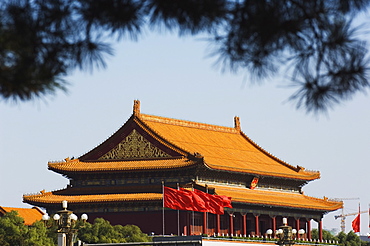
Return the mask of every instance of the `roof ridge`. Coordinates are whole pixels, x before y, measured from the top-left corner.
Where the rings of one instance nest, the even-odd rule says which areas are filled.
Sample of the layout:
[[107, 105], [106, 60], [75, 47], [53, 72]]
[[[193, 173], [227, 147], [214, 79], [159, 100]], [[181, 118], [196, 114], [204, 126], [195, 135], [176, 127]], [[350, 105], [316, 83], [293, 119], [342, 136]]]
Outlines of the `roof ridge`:
[[201, 123], [192, 121], [178, 119], [166, 117], [152, 115], [144, 114], [140, 114], [140, 118], [145, 121], [149, 121], [158, 122], [166, 124], [176, 125], [180, 126], [196, 128], [200, 129], [216, 131], [232, 133], [239, 133], [239, 130], [233, 127], [230, 127], [215, 125], [205, 123]]

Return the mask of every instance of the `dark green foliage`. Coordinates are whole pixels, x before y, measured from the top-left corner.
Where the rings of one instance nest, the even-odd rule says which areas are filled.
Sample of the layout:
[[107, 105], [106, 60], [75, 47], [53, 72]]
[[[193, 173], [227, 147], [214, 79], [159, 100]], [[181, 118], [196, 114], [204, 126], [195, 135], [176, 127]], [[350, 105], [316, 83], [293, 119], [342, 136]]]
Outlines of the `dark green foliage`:
[[78, 236], [81, 241], [88, 243], [115, 243], [126, 242], [126, 241], [116, 228], [115, 228], [107, 221], [103, 219], [99, 218], [97, 218], [94, 222], [94, 224], [86, 223], [85, 227], [80, 229], [79, 232], [79, 236]]
[[369, 246], [370, 244], [369, 242], [362, 241], [353, 231], [351, 231], [347, 234], [340, 232], [337, 236], [339, 243], [339, 245], [344, 246]]
[[32, 226], [28, 226], [24, 225], [22, 218], [17, 215], [17, 212], [13, 211], [6, 214], [2, 217], [0, 217], [0, 245], [5, 246], [54, 246], [55, 244], [51, 238], [47, 237], [47, 230], [41, 221], [35, 222]]
[[369, 86], [368, 74], [369, 70], [368, 51], [365, 39], [360, 39], [358, 31], [351, 22], [358, 13], [367, 9], [370, 1], [362, 0], [244, 0], [238, 1], [224, 0], [39, 0], [3, 0], [0, 4], [0, 94], [4, 99], [27, 100], [46, 94], [52, 93], [57, 89], [65, 89], [67, 83], [62, 79], [75, 68], [86, 69], [105, 66], [104, 57], [113, 54], [111, 47], [106, 41], [112, 38], [120, 39], [127, 36], [137, 39], [145, 27], [162, 27], [177, 31], [181, 35], [208, 34], [210, 42], [214, 44], [214, 54], [225, 68], [237, 71], [244, 69], [257, 79], [270, 78], [282, 69], [288, 68], [285, 73], [297, 90], [290, 99], [296, 101], [298, 108], [303, 107], [308, 111], [326, 110], [335, 104], [351, 98], [356, 92], [365, 91]]
[[[13, 211], [6, 214], [2, 217], [0, 217], [0, 246], [52, 246], [57, 245], [57, 226], [55, 225], [45, 227], [44, 223], [40, 221], [35, 222], [32, 226], [25, 226], [22, 218], [17, 215], [17, 212]], [[110, 243], [133, 242], [146, 242], [150, 241], [150, 237], [143, 233], [140, 228], [134, 225], [128, 225], [124, 226], [118, 225], [113, 226], [107, 221], [101, 218], [97, 218], [93, 224], [78, 221], [75, 227], [78, 231], [78, 238], [82, 241], [88, 243]]]
[[146, 242], [150, 241], [148, 236], [141, 232], [140, 228], [134, 225], [125, 225], [127, 226], [118, 225], [112, 226], [108, 221], [101, 218], [95, 219], [93, 224], [87, 223], [79, 229], [78, 238], [82, 241], [88, 243], [113, 243], [136, 242]]
[[[323, 230], [323, 240], [338, 241], [338, 237], [334, 236], [333, 234], [326, 230]], [[318, 240], [319, 238], [319, 234], [317, 229], [313, 229], [311, 232], [312, 239], [314, 239]]]
[[[57, 241], [53, 239], [50, 235], [49, 230], [44, 226], [43, 222], [40, 221], [36, 222], [31, 226], [28, 229], [25, 241], [24, 240], [24, 245], [35, 246], [52, 246], [56, 245]], [[55, 234], [55, 233], [56, 232], [52, 233]]]
[[[324, 230], [323, 231], [323, 240], [338, 241], [338, 245], [343, 246], [370, 246], [369, 242], [367, 242], [360, 240], [360, 237], [356, 235], [353, 231], [348, 232], [348, 234], [341, 232], [339, 233], [335, 236], [328, 231]], [[313, 229], [311, 233], [312, 233], [312, 239], [318, 239], [319, 237], [318, 231], [317, 229]]]
[[0, 245], [8, 246], [9, 245], [19, 245], [23, 244], [23, 238], [25, 234], [26, 226], [24, 226], [22, 218], [18, 217], [16, 212], [14, 211], [13, 211], [9, 213], [0, 218]]

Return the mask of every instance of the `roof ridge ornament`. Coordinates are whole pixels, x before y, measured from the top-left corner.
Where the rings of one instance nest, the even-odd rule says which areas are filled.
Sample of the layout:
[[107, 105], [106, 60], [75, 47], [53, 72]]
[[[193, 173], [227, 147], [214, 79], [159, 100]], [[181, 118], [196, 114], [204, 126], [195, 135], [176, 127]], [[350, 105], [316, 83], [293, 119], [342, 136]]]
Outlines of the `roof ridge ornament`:
[[197, 152], [193, 152], [195, 153], [193, 154], [195, 158], [200, 159], [204, 159], [204, 156], [201, 154]]
[[140, 114], [140, 100], [134, 100], [133, 110], [133, 114], [136, 116], [139, 116]]
[[235, 116], [234, 119], [234, 128], [239, 131], [241, 130], [240, 123], [240, 118], [237, 116]]

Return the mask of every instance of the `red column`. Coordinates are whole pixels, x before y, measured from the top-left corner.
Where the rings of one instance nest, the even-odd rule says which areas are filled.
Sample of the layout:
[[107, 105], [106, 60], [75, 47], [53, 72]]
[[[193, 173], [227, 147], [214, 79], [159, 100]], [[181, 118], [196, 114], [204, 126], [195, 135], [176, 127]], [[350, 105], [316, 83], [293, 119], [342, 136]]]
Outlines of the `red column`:
[[247, 232], [247, 214], [242, 214], [242, 233], [245, 238], [247, 235], [246, 236]]
[[260, 236], [259, 225], [259, 215], [255, 215], [255, 232], [257, 236]]
[[229, 235], [232, 236], [233, 236], [234, 232], [234, 228], [233, 217], [234, 217], [233, 213], [230, 213], [229, 216]]
[[276, 237], [275, 232], [276, 234], [276, 217], [272, 217], [272, 228], [273, 234], [272, 235], [274, 239]]
[[322, 219], [320, 219], [319, 224], [319, 239], [321, 243], [323, 240], [323, 226]]
[[311, 221], [309, 218], [307, 221], [307, 233], [306, 231], [307, 235], [307, 239], [310, 240], [312, 239], [311, 232]]
[[300, 219], [298, 219], [300, 218], [296, 219], [296, 228], [297, 232], [296, 236], [299, 240], [300, 236], [298, 232], [300, 229]]
[[216, 235], [219, 236], [220, 236], [220, 215], [218, 214], [216, 214], [216, 228], [215, 232], [216, 230]]
[[203, 214], [203, 229], [202, 233], [205, 234], [209, 233], [208, 232], [207, 227], [208, 226], [207, 223], [207, 214], [205, 211]]
[[187, 220], [188, 222], [187, 212], [183, 212], [185, 213], [182, 213], [181, 219], [183, 220], [183, 226], [182, 224], [183, 233], [186, 237], [188, 235], [187, 232], [187, 224], [188, 226]]

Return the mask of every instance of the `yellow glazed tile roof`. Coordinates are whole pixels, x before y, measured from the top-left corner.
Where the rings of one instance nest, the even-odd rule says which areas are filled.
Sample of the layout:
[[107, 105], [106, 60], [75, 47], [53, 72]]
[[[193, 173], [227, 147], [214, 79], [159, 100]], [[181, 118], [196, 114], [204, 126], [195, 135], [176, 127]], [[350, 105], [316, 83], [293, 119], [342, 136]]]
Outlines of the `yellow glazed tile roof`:
[[333, 211], [342, 208], [343, 204], [341, 202], [329, 200], [325, 198], [323, 199], [307, 196], [303, 194], [292, 192], [287, 192], [268, 190], [260, 190], [256, 189], [252, 190], [248, 188], [236, 187], [221, 186], [213, 185], [209, 185], [210, 188], [215, 188], [215, 192], [219, 195], [231, 196], [233, 202], [238, 202], [251, 204], [264, 205], [281, 206], [283, 207], [300, 208], [327, 211]]
[[[342, 202], [336, 202], [325, 199], [314, 198], [301, 194], [276, 191], [252, 190], [245, 188], [217, 186], [208, 186], [211, 188], [215, 188], [216, 193], [219, 195], [223, 195], [232, 197], [232, 202], [237, 202], [258, 205], [267, 205], [284, 207], [328, 211], [333, 211], [342, 207]], [[24, 195], [23, 198], [25, 202], [44, 204], [58, 204], [65, 200], [71, 203], [83, 203], [106, 202], [137, 201], [162, 201], [162, 193], [145, 193], [123, 194], [111, 194], [89, 195], [57, 195], [52, 192], [45, 192], [45, 193], [33, 195]]]
[[24, 195], [23, 198], [25, 202], [31, 202], [47, 204], [53, 204], [60, 203], [64, 200], [68, 201], [68, 203], [85, 203], [104, 202], [127, 201], [143, 201], [158, 200], [162, 200], [162, 193], [141, 193], [119, 194], [110, 194], [88, 195], [57, 195], [52, 192], [46, 192], [41, 194], [31, 195]]
[[[174, 151], [184, 157], [180, 158], [163, 158], [147, 160], [115, 160], [97, 161], [94, 159], [89, 160], [83, 156], [79, 159], [48, 163], [49, 169], [59, 172], [98, 171], [116, 171], [179, 168], [194, 165], [196, 161], [188, 161], [187, 156], [199, 156], [203, 157], [203, 162], [208, 168], [225, 171], [244, 173], [259, 176], [269, 176], [308, 181], [320, 178], [320, 173], [315, 171], [308, 171], [301, 167], [297, 166], [293, 166], [281, 160], [264, 150], [245, 135], [240, 129], [239, 121], [236, 121], [236, 127], [226, 127], [168, 118], [142, 114], [134, 106], [134, 113], [128, 122], [121, 129], [127, 124], [131, 126], [135, 124], [142, 129], [159, 143]], [[118, 132], [113, 136], [115, 139], [119, 138]], [[109, 139], [107, 139], [105, 146], [109, 145]]]
[[13, 211], [17, 211], [19, 216], [23, 218], [24, 220], [24, 224], [27, 225], [32, 225], [33, 223], [42, 219], [42, 215], [44, 214], [40, 209], [35, 207], [31, 208], [23, 208], [5, 207], [0, 207], [0, 211], [1, 209], [7, 213]]
[[304, 180], [313, 180], [320, 177], [319, 172], [307, 171], [300, 167], [294, 167], [279, 159], [264, 150], [247, 137], [240, 129], [199, 123], [149, 115], [139, 114], [138, 116], [141, 121], [161, 137], [179, 148], [189, 153], [200, 153], [204, 158], [205, 164], [214, 169], [237, 172], [251, 173], [257, 175], [263, 175], [283, 177]]
[[172, 158], [170, 159], [160, 159], [148, 160], [112, 161], [99, 161], [95, 162], [91, 161], [81, 161], [78, 159], [67, 159], [61, 162], [49, 162], [48, 165], [49, 169], [57, 171], [67, 171], [71, 172], [78, 171], [112, 171], [135, 170], [162, 169], [178, 168], [190, 166], [196, 163], [185, 158]]

